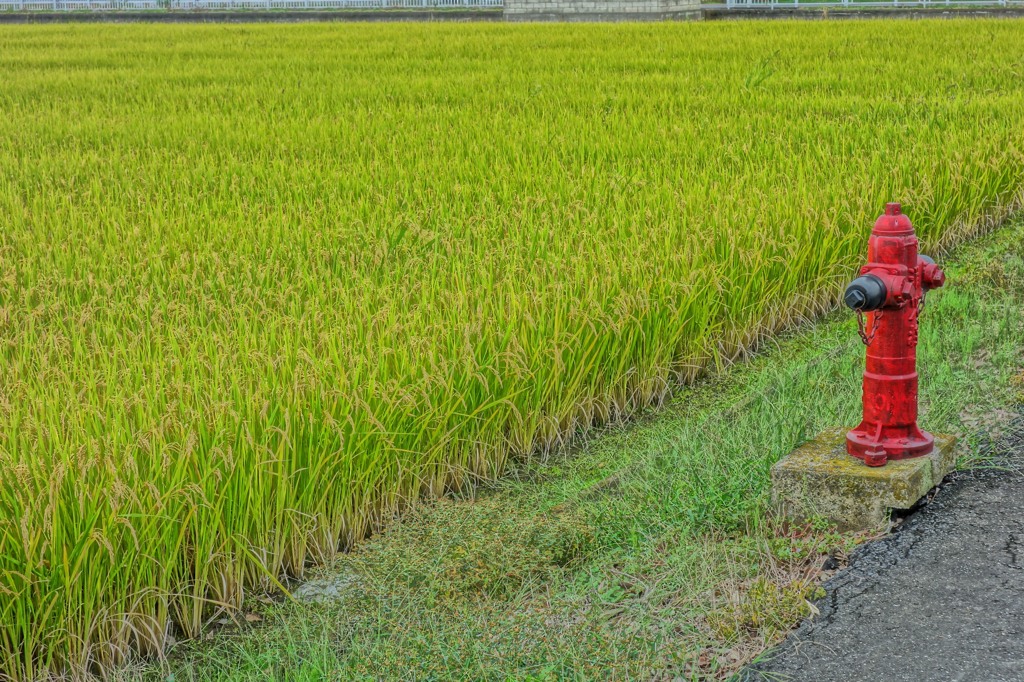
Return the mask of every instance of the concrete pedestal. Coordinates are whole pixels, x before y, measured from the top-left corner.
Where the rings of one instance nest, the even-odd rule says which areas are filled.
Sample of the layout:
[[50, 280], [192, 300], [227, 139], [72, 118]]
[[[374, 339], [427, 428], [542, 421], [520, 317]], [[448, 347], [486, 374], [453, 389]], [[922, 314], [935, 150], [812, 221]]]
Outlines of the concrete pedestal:
[[954, 469], [956, 437], [935, 433], [935, 447], [931, 454], [916, 458], [888, 462], [884, 467], [869, 467], [845, 452], [845, 429], [837, 428], [825, 431], [778, 462], [771, 469], [773, 503], [777, 512], [796, 523], [803, 523], [817, 517], [829, 520], [841, 530], [863, 530], [884, 526], [892, 509], [909, 509]]

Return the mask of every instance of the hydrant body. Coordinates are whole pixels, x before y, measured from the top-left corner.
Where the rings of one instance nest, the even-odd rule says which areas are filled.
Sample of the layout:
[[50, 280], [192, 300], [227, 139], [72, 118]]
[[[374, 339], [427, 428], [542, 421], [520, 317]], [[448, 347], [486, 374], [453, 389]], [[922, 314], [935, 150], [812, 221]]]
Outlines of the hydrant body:
[[847, 451], [870, 466], [883, 466], [889, 458], [895, 460], [925, 455], [933, 449], [934, 437], [918, 428], [918, 375], [916, 369], [916, 351], [918, 340], [918, 319], [927, 290], [943, 286], [945, 274], [931, 259], [918, 254], [918, 240], [909, 219], [903, 215], [899, 204], [891, 203], [875, 223], [869, 242], [868, 262], [861, 270], [861, 276], [848, 286], [844, 297], [846, 304], [868, 320], [861, 322], [861, 336], [867, 348], [863, 387], [863, 421], [847, 434]]

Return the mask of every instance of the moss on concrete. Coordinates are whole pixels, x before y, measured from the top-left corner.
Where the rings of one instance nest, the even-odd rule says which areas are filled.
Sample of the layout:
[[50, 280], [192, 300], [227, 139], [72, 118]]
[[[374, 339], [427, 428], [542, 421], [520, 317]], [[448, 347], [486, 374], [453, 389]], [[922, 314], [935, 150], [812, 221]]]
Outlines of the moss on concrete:
[[910, 509], [953, 469], [956, 461], [955, 449], [956, 437], [936, 434], [936, 448], [927, 456], [888, 462], [884, 467], [868, 467], [845, 451], [845, 428], [832, 428], [823, 432], [813, 440], [801, 446], [773, 466], [771, 470], [773, 502], [777, 513], [797, 523], [804, 523], [816, 518], [825, 518], [843, 530], [864, 530], [885, 525], [891, 509]]

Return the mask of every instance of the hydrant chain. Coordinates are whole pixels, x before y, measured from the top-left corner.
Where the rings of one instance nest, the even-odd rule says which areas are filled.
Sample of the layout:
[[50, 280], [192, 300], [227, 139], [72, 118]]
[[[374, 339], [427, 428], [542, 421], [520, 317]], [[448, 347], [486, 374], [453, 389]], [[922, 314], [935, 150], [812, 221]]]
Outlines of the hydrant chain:
[[873, 320], [872, 329], [870, 334], [866, 333], [864, 318], [864, 313], [858, 309], [857, 314], [858, 332], [862, 341], [865, 346], [870, 346], [877, 332], [882, 314], [881, 310], [876, 311]]

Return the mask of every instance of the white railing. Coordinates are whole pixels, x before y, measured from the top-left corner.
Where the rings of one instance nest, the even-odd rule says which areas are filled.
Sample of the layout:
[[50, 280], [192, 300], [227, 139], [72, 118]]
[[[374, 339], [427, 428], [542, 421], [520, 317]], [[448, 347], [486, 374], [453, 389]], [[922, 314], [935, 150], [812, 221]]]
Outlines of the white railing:
[[[289, 10], [310, 9], [399, 9], [478, 8], [503, 7], [503, 0], [165, 0], [161, 7], [174, 10], [223, 10], [246, 9], [285, 9]], [[150, 3], [155, 0], [142, 0]], [[122, 0], [111, 0], [117, 2]]]
[[381, 9], [418, 9], [459, 8], [468, 9], [503, 8], [503, 0], [0, 0], [0, 12], [11, 11], [124, 11], [157, 10], [294, 10], [311, 9], [315, 10], [354, 9], [372, 10]]
[[781, 9], [804, 8], [908, 8], [975, 7], [985, 6], [994, 7], [1024, 6], [1024, 0], [726, 0], [724, 7], [732, 8]]
[[72, 11], [117, 9], [118, 10], [146, 10], [159, 8], [159, 0], [14, 0], [0, 0], [0, 12], [5, 11]]

